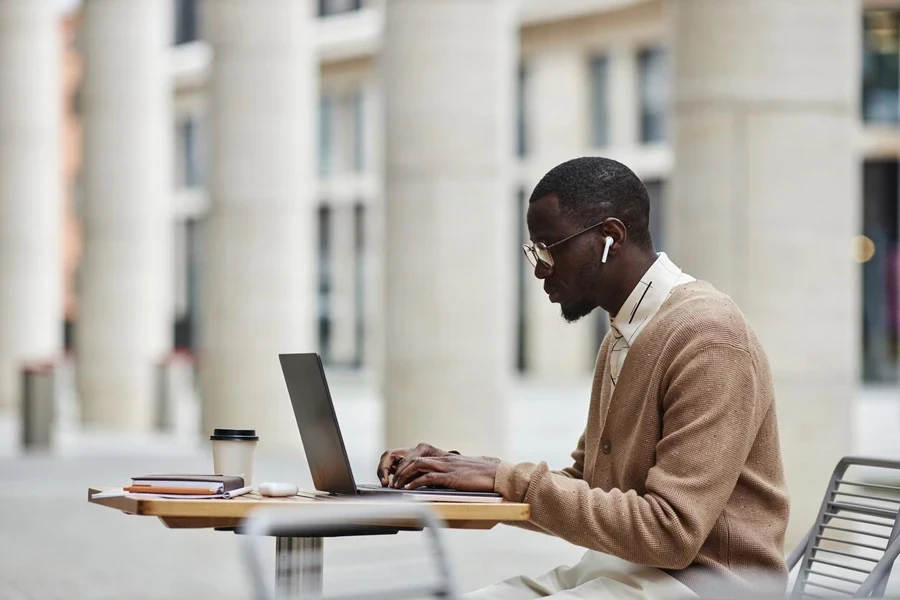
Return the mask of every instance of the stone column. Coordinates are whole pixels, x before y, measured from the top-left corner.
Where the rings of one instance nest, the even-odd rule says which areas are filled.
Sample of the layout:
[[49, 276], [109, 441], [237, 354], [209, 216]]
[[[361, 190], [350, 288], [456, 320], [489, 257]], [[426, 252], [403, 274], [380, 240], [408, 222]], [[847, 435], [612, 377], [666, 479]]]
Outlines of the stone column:
[[[590, 146], [590, 82], [587, 58], [580, 48], [575, 51], [549, 51], [540, 53], [528, 60], [529, 76], [526, 90], [531, 151], [530, 159], [541, 175], [560, 163], [573, 158], [573, 150], [578, 152]], [[550, 303], [543, 289], [543, 282], [534, 278], [531, 266], [526, 264], [527, 355], [526, 360], [529, 374], [554, 378], [584, 376], [593, 370], [597, 350], [597, 338], [593, 316], [574, 325], [566, 323], [560, 315], [559, 307]], [[536, 181], [525, 193], [530, 194]], [[523, 264], [525, 259], [519, 251]], [[550, 95], [546, 90], [555, 90]]]
[[82, 96], [84, 111], [84, 198], [83, 207], [84, 247], [79, 284], [79, 314], [75, 333], [78, 381], [84, 422], [102, 428], [146, 429], [151, 427], [154, 403], [154, 365], [171, 349], [173, 324], [171, 232], [172, 228], [172, 169], [173, 153], [169, 50], [172, 22], [171, 3], [154, 0], [86, 0], [83, 32], [85, 75]]
[[386, 362], [385, 385], [387, 445], [402, 446], [424, 441], [470, 453], [503, 451], [506, 442], [505, 378], [511, 366], [512, 326], [515, 317], [510, 285], [519, 263], [509, 170], [513, 146], [513, 97], [517, 54], [515, 13], [509, 0], [393, 0], [386, 5], [384, 65], [387, 122], [386, 241]]
[[200, 339], [200, 381], [203, 404], [202, 426], [205, 433], [216, 427], [256, 428], [261, 436], [261, 447], [299, 446], [299, 439], [277, 354], [316, 351], [316, 255], [314, 149], [318, 68], [313, 56], [312, 3], [305, 0], [207, 0], [202, 6], [202, 26], [214, 52], [209, 94], [208, 188], [213, 206], [206, 222]]
[[731, 295], [747, 315], [769, 354], [777, 389], [781, 439], [793, 506], [789, 539], [796, 540], [814, 516], [837, 458], [851, 450], [851, 405], [858, 382], [859, 330], [859, 267], [852, 260], [851, 237], [858, 232], [860, 184], [855, 140], [859, 71], [860, 6], [858, 0], [794, 0], [681, 0], [670, 3], [674, 52], [674, 183], [668, 232], [673, 259], [694, 276], [707, 280]]
[[63, 269], [61, 244], [63, 207], [61, 149], [61, 116], [62, 78], [60, 68], [60, 31], [57, 2], [49, 0], [0, 0], [0, 413], [16, 410], [19, 405], [20, 370], [24, 361], [51, 358], [60, 352], [62, 344], [63, 302], [62, 291]]

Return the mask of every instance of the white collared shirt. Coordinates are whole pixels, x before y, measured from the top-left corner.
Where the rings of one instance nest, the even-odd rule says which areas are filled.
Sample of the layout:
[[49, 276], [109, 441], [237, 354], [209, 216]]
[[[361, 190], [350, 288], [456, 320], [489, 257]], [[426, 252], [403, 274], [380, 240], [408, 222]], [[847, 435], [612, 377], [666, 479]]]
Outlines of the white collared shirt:
[[658, 257], [643, 276], [611, 322], [612, 333], [614, 337], [610, 351], [610, 374], [613, 385], [616, 385], [629, 349], [646, 325], [655, 315], [677, 286], [694, 281], [693, 277], [685, 273], [670, 260], [665, 253], [658, 253]]

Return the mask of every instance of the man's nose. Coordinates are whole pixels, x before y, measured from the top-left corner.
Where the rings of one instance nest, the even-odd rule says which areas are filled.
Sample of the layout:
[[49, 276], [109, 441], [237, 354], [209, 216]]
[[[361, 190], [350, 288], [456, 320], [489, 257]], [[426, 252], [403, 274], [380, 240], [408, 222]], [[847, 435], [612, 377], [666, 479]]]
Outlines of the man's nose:
[[551, 275], [553, 271], [553, 267], [548, 265], [542, 261], [539, 260], [534, 268], [534, 276], [541, 280], [545, 279]]

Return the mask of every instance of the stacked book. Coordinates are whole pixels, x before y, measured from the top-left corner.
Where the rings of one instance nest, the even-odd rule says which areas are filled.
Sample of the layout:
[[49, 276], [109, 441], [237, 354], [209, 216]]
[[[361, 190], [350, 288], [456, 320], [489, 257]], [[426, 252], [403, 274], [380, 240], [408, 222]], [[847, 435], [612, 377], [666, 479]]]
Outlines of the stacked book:
[[128, 493], [148, 494], [158, 497], [189, 498], [223, 498], [227, 499], [247, 493], [252, 490], [250, 486], [245, 486], [243, 478], [236, 476], [212, 475], [191, 475], [161, 474], [159, 475], [149, 475], [132, 478], [132, 485], [121, 488]]

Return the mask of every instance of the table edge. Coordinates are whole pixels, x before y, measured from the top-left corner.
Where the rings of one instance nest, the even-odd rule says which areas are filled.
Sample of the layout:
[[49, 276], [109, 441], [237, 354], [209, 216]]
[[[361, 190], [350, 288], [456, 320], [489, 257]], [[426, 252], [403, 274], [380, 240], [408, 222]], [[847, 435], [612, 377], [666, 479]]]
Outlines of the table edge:
[[[127, 496], [97, 499], [92, 498], [92, 494], [109, 488], [91, 485], [88, 489], [88, 503], [114, 509], [127, 514], [165, 518], [205, 518], [214, 521], [218, 519], [244, 519], [262, 503], [251, 503], [241, 499], [227, 500], [209, 500], [141, 499]], [[436, 502], [431, 504], [439, 516], [448, 523], [459, 522], [493, 524], [524, 522], [530, 520], [530, 505], [523, 503], [458, 503]], [[304, 502], [282, 501], [275, 499], [265, 499], [265, 507], [290, 507], [305, 506]], [[237, 509], [224, 514], [209, 514], [209, 509], [221, 503], [230, 503], [228, 507]], [[502, 516], [498, 518], [483, 515], [485, 511], [502, 512]], [[345, 502], [334, 500], [326, 500], [330, 504], [347, 504], [356, 500]]]

